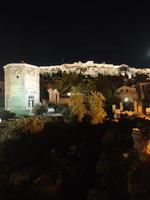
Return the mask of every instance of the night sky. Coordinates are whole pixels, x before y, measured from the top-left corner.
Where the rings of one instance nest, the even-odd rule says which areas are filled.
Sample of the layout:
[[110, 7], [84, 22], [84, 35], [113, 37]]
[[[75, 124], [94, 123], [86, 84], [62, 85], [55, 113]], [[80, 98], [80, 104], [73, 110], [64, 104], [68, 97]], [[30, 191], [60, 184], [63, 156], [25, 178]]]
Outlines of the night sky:
[[106, 1], [99, 1], [100, 4], [92, 2], [90, 3], [73, 3], [73, 1], [68, 4], [64, 2], [55, 1], [56, 3], [49, 4], [42, 1], [39, 3], [32, 4], [24, 1], [20, 1], [20, 4], [13, 1], [2, 3], [0, 7], [0, 67], [11, 62], [19, 62], [23, 60], [28, 63], [38, 65], [46, 65], [67, 63], [71, 63], [75, 61], [83, 61], [92, 60], [99, 63], [103, 62], [117, 64], [128, 64], [129, 66], [146, 67], [150, 67], [150, 7], [147, 2], [142, 1], [138, 2], [133, 0], [127, 1]]

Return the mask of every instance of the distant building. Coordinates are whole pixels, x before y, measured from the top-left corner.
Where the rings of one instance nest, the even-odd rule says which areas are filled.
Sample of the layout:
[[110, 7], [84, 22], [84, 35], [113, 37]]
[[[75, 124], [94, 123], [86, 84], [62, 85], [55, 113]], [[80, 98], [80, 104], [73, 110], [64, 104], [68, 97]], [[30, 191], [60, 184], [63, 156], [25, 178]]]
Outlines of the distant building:
[[146, 81], [148, 82], [141, 82], [133, 85], [129, 87], [130, 86], [124, 85], [121, 87], [117, 89], [117, 96], [123, 101], [135, 101], [143, 103], [146, 102], [150, 102], [150, 82]]
[[127, 107], [132, 108], [135, 112], [137, 108], [138, 111], [140, 107], [141, 110], [142, 108], [142, 112], [146, 112], [146, 107], [149, 107], [150, 105], [150, 82], [146, 81], [147, 82], [142, 82], [135, 84], [131, 86], [124, 85], [121, 87], [117, 89], [117, 95], [121, 100], [121, 101], [123, 104], [124, 109], [127, 109]]
[[117, 90], [117, 96], [124, 102], [131, 101], [131, 102], [135, 101], [139, 101], [139, 98], [136, 87], [134, 86], [136, 85], [134, 85], [130, 87], [125, 85], [121, 87]]

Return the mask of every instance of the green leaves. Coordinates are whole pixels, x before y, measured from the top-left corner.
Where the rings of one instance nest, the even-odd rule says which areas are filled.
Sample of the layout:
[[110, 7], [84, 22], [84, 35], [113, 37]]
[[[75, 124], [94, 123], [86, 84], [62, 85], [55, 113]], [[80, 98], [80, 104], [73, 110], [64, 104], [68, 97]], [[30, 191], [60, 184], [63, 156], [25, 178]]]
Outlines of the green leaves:
[[90, 92], [92, 93], [88, 96], [88, 100], [89, 108], [88, 114], [91, 118], [91, 124], [95, 124], [102, 123], [107, 114], [106, 113], [103, 108], [104, 104], [105, 98], [100, 92]]
[[78, 88], [73, 88], [71, 98], [70, 96], [70, 100], [69, 105], [71, 109], [71, 113], [76, 116], [78, 117], [78, 121], [82, 121], [86, 115], [90, 116], [91, 120], [91, 124], [95, 124], [102, 123], [102, 122], [107, 114], [106, 113], [103, 108], [104, 104], [105, 98], [100, 92], [91, 92], [88, 96], [84, 94], [79, 92], [77, 89]]
[[69, 106], [71, 107], [71, 111], [74, 115], [78, 116], [78, 121], [82, 122], [80, 121], [82, 121], [84, 117], [87, 112], [86, 106], [85, 103], [84, 96], [74, 88], [72, 91], [72, 94], [70, 98]]

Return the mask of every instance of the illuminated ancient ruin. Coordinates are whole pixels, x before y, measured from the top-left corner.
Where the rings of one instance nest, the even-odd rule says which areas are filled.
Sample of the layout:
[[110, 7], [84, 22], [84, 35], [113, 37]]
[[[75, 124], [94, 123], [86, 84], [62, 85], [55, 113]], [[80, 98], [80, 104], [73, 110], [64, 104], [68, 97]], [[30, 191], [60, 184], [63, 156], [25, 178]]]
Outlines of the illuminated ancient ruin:
[[10, 110], [8, 111], [14, 112], [18, 114], [29, 114], [31, 111], [34, 104], [39, 103], [39, 76], [39, 68], [36, 66], [23, 63], [18, 63], [20, 64], [8, 64], [4, 66], [5, 92], [5, 110]]
[[[37, 66], [24, 63], [16, 63], [8, 64], [4, 66], [5, 84], [5, 109], [19, 114], [31, 113], [32, 108], [35, 104], [40, 102], [40, 98], [39, 95], [40, 91], [39, 80], [39, 74], [48, 73], [53, 74], [51, 73], [56, 73], [60, 71], [68, 73], [72, 72], [81, 73], [86, 76], [89, 75], [94, 77], [99, 74], [108, 75], [117, 75], [115, 76], [123, 75], [127, 75], [129, 79], [137, 73], [140, 74], [145, 74], [150, 77], [150, 68], [139, 69], [141, 68], [131, 68], [126, 65], [116, 65], [103, 63], [99, 64], [92, 61], [89, 61], [84, 63], [80, 62], [75, 62], [71, 64], [66, 64], [51, 66]], [[59, 102], [59, 95], [58, 92], [55, 98], [56, 103]], [[50, 91], [49, 89], [50, 99], [52, 99], [54, 95], [51, 94], [56, 92]]]

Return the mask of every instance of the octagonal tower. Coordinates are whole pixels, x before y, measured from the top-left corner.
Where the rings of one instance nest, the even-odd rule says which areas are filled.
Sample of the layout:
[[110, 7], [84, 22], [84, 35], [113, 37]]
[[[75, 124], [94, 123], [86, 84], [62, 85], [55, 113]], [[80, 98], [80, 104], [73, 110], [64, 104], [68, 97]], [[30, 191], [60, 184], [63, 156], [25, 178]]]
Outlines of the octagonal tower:
[[8, 111], [14, 112], [19, 115], [20, 114], [29, 114], [32, 112], [32, 108], [37, 102], [38, 104], [40, 100], [39, 97], [39, 89], [40, 91], [39, 84], [39, 68], [36, 66], [24, 63], [15, 63], [11, 64], [8, 64], [3, 67], [4, 69], [5, 90], [5, 110], [10, 110]]

